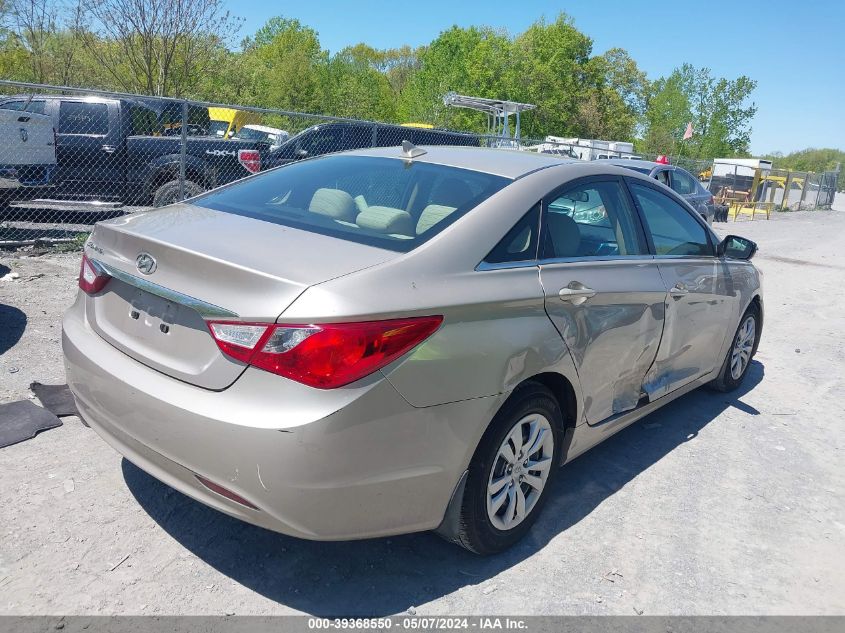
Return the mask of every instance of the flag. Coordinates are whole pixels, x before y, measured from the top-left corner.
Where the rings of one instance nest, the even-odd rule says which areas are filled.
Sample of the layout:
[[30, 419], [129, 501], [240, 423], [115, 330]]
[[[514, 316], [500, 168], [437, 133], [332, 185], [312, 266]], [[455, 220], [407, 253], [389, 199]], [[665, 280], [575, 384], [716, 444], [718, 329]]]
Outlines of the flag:
[[683, 140], [687, 140], [691, 138], [693, 135], [693, 130], [692, 123], [690, 122], [689, 121], [683, 136]]

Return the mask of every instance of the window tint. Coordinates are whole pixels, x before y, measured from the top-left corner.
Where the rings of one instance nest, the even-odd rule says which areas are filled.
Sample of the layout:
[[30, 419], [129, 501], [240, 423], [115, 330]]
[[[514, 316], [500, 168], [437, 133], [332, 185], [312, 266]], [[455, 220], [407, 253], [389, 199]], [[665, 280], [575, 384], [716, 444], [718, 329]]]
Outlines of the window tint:
[[683, 206], [665, 194], [649, 187], [632, 182], [631, 189], [644, 215], [647, 230], [651, 236], [657, 255], [696, 256], [708, 256], [713, 254], [706, 230]]
[[398, 251], [408, 251], [432, 237], [509, 183], [509, 179], [480, 172], [426, 163], [407, 163], [401, 159], [354, 156], [328, 156], [320, 159], [297, 162], [196, 198], [196, 205]]
[[155, 111], [148, 108], [135, 105], [128, 106], [132, 129], [132, 135], [151, 135], [162, 132], [158, 116]]
[[44, 114], [45, 108], [45, 102], [42, 100], [37, 101], [32, 99], [28, 104], [26, 100], [21, 100], [19, 101], [10, 101], [3, 103], [0, 107], [5, 109], [21, 111], [25, 109], [26, 111], [40, 114]]
[[544, 232], [542, 257], [546, 259], [553, 258], [619, 256], [645, 254], [645, 249], [640, 240], [633, 209], [623, 186], [617, 181], [593, 182], [578, 185], [553, 199], [546, 206], [543, 222]]
[[300, 149], [305, 150], [309, 155], [314, 156], [340, 151], [343, 149], [343, 134], [344, 130], [342, 126], [329, 126], [331, 127], [321, 128], [312, 131], [304, 135], [304, 138], [300, 139]]
[[410, 129], [403, 128], [395, 126], [378, 126], [376, 133], [376, 147], [386, 147], [397, 146], [401, 144], [403, 140], [410, 140], [412, 135]]
[[688, 174], [680, 169], [675, 169], [672, 174], [672, 188], [678, 193], [682, 195], [688, 195], [696, 193], [697, 189], [696, 181]]
[[488, 263], [499, 263], [529, 261], [536, 259], [539, 234], [540, 205], [538, 204], [530, 211], [514, 226], [488, 255], [484, 261]]
[[666, 186], [670, 186], [669, 171], [667, 170], [663, 170], [658, 172], [654, 176], [654, 178]]
[[108, 106], [103, 103], [94, 103], [62, 101], [60, 105], [58, 132], [66, 134], [95, 135], [106, 135], [108, 131]]

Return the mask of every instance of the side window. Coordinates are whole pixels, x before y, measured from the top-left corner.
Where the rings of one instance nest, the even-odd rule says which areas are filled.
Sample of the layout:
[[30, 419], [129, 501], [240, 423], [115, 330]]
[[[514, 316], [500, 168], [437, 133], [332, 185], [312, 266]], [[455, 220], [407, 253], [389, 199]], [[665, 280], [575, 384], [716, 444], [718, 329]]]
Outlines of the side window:
[[45, 106], [45, 102], [42, 100], [32, 100], [27, 104], [26, 100], [10, 101], [3, 103], [0, 107], [11, 110], [22, 111], [22, 110], [39, 114], [44, 114]]
[[301, 140], [301, 149], [307, 151], [310, 156], [316, 156], [343, 150], [342, 144], [343, 128], [339, 126], [333, 126], [312, 131], [307, 138]]
[[540, 204], [538, 203], [520, 220], [490, 252], [484, 260], [487, 263], [501, 263], [531, 261], [537, 258], [537, 245], [539, 241], [539, 228]]
[[675, 169], [672, 173], [672, 189], [681, 195], [688, 195], [696, 193], [697, 189], [696, 182], [690, 175], [683, 171]]
[[134, 135], [152, 135], [161, 132], [158, 117], [155, 112], [147, 108], [131, 104], [128, 108], [132, 127], [131, 132]]
[[95, 103], [62, 101], [60, 105], [58, 133], [67, 134], [90, 135], [106, 135], [108, 131], [108, 106], [103, 103]]
[[346, 127], [343, 145], [343, 150], [373, 147], [373, 126], [350, 125]]
[[625, 256], [645, 254], [646, 250], [640, 239], [635, 217], [635, 212], [621, 183], [615, 181], [593, 182], [578, 185], [558, 195], [545, 205], [543, 220], [544, 232], [542, 251], [542, 259], [582, 257]]
[[395, 126], [388, 126], [378, 125], [376, 132], [376, 147], [389, 147], [401, 145], [403, 140], [410, 140], [412, 130]]
[[643, 213], [647, 231], [651, 236], [657, 255], [690, 256], [713, 256], [713, 250], [704, 227], [680, 204], [665, 194], [650, 187], [631, 182], [631, 190]]
[[654, 175], [654, 178], [666, 186], [670, 186], [669, 171], [667, 170], [661, 170]]

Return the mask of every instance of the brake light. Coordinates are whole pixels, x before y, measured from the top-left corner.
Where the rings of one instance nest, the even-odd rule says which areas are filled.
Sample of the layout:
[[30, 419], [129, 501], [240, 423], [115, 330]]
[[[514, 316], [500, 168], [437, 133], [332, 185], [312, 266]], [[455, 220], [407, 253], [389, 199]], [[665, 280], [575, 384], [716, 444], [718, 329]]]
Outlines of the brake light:
[[302, 325], [249, 323], [214, 321], [207, 324], [220, 350], [232, 357], [259, 368], [313, 387], [325, 389], [337, 388], [358, 380], [386, 366], [425, 340], [437, 330], [442, 322], [442, 315], [377, 321]]
[[100, 292], [111, 278], [108, 274], [83, 254], [78, 282], [80, 288], [86, 293], [92, 295]]
[[238, 151], [238, 159], [240, 163], [245, 169], [251, 173], [256, 173], [260, 171], [261, 165], [260, 154], [258, 150], [242, 149]]

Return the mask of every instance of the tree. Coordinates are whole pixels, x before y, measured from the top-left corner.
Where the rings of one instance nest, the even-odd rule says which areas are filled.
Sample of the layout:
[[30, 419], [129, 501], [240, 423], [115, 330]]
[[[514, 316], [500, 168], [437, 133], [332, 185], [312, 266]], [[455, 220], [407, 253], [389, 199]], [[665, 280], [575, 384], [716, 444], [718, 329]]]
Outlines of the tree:
[[[697, 69], [686, 63], [670, 75], [655, 82], [649, 96], [645, 116], [646, 124], [644, 150], [658, 153], [667, 153], [677, 149], [690, 157], [709, 158], [717, 156], [744, 155], [748, 153], [751, 129], [750, 124], [757, 109], [755, 104], [748, 101], [757, 83], [744, 75], [732, 80], [714, 77], [708, 68]], [[680, 145], [681, 139], [688, 122], [693, 123], [694, 137]]]
[[378, 70], [379, 64], [373, 64], [379, 59], [374, 54], [379, 52], [373, 49], [365, 50], [360, 45], [342, 50], [326, 63], [321, 79], [322, 111], [338, 116], [384, 121], [393, 121], [395, 117], [395, 95], [386, 75]]
[[81, 59], [85, 56], [80, 36], [83, 26], [84, 14], [81, 2], [65, 5], [49, 0], [12, 0], [4, 6], [13, 35], [9, 44], [20, 49], [26, 69], [23, 79], [40, 83], [66, 84], [80, 79], [87, 74], [82, 68]]
[[182, 96], [199, 84], [204, 74], [215, 71], [212, 64], [217, 52], [229, 42], [240, 26], [240, 20], [231, 16], [224, 8], [224, 0], [85, 0], [84, 10], [91, 20], [92, 28], [83, 32], [85, 43], [108, 73], [115, 85], [124, 90], [152, 95]]
[[258, 30], [253, 39], [244, 41], [245, 68], [251, 73], [252, 91], [252, 102], [257, 105], [306, 112], [321, 112], [321, 98], [320, 77], [327, 60], [327, 55], [322, 51], [316, 31], [301, 24], [298, 20], [274, 17]]

